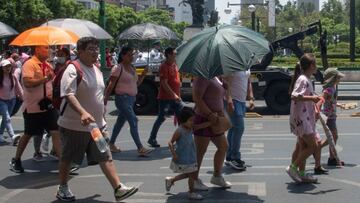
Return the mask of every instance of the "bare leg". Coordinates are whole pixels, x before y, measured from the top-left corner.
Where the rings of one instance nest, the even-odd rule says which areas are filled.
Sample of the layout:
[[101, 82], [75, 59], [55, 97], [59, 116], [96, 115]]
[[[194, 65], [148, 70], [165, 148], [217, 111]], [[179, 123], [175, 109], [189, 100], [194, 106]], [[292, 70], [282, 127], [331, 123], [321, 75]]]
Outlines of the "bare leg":
[[191, 193], [195, 192], [194, 185], [194, 181], [196, 176], [196, 172], [192, 172], [194, 173], [189, 173], [188, 176], [189, 177], [188, 180], [189, 192]]
[[60, 160], [59, 165], [59, 173], [60, 185], [63, 185], [67, 184], [69, 173], [71, 162], [65, 161]]
[[300, 143], [300, 151], [299, 155], [295, 161], [294, 164], [295, 166], [299, 166], [300, 171], [301, 171], [305, 170], [305, 166], [306, 160], [311, 154], [313, 154], [317, 146], [317, 143], [314, 136], [312, 135], [305, 135], [300, 138], [301, 142]]
[[[333, 138], [335, 145], [336, 145], [338, 138], [338, 134], [337, 129], [333, 129], [332, 131], [331, 129], [332, 136], [333, 134]], [[329, 159], [334, 159], [335, 158], [333, 152], [332, 154], [332, 149], [331, 151], [329, 147], [329, 152], [330, 154]]]
[[41, 147], [42, 136], [40, 135], [35, 135], [37, 136], [33, 136], [33, 141], [35, 153], [41, 153], [40, 149]]
[[20, 159], [28, 143], [31, 138], [31, 136], [26, 134], [22, 135], [19, 141], [19, 144], [18, 144], [16, 152], [15, 159]]
[[101, 162], [99, 164], [103, 172], [110, 183], [114, 189], [118, 187], [120, 184], [120, 179], [117, 174], [115, 166], [112, 160], [109, 161]]
[[216, 137], [215, 137], [211, 139], [211, 140], [217, 148], [217, 151], [215, 152], [214, 159], [214, 176], [221, 176], [221, 173], [223, 165], [228, 147], [227, 138], [226, 140], [225, 135], [220, 136]]
[[209, 137], [195, 136], [194, 135], [194, 139], [196, 146], [197, 153], [198, 171], [196, 173], [195, 180], [199, 179], [198, 178], [199, 173], [203, 158], [207, 150], [208, 144], [209, 146], [210, 139]]
[[50, 131], [51, 137], [52, 137], [53, 147], [56, 153], [60, 160], [61, 152], [61, 140], [59, 131], [55, 130], [56, 131]]
[[299, 153], [300, 148], [299, 139], [301, 138], [298, 138], [296, 144], [295, 148], [292, 154], [291, 164], [293, 164], [295, 161]]

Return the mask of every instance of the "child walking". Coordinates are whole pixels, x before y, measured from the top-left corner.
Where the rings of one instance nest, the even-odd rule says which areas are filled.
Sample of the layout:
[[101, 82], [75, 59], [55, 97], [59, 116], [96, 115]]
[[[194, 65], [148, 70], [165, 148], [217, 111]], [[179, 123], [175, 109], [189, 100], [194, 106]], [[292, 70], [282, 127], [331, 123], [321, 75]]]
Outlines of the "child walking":
[[[324, 73], [324, 74], [323, 97], [325, 101], [323, 105], [323, 107], [322, 111], [327, 117], [326, 123], [330, 130], [333, 136], [334, 142], [336, 145], [338, 138], [338, 132], [336, 122], [337, 115], [336, 114], [336, 107], [341, 105], [337, 103], [337, 92], [338, 94], [337, 86], [339, 83], [341, 78], [345, 76], [344, 74], [340, 72], [335, 68], [328, 68]], [[333, 152], [329, 149], [330, 155], [328, 159], [328, 166], [335, 166], [340, 165], [337, 161], [334, 156]], [[344, 166], [344, 162], [339, 163]]]
[[314, 55], [310, 54], [304, 54], [300, 59], [300, 64], [297, 64], [295, 68], [295, 74], [292, 83], [291, 103], [290, 116], [290, 129], [297, 137], [298, 152], [293, 152], [293, 162], [286, 169], [286, 171], [295, 182], [308, 182], [312, 183], [317, 182], [317, 179], [308, 174], [305, 174], [306, 159], [315, 152], [318, 144], [317, 138], [316, 125], [315, 103], [319, 102], [320, 98], [319, 96], [315, 95], [313, 86], [310, 78], [316, 71], [316, 61]]
[[172, 160], [170, 166], [174, 173], [179, 173], [181, 174], [174, 177], [165, 177], [165, 187], [167, 192], [169, 192], [171, 187], [175, 182], [183, 179], [188, 178], [189, 194], [189, 199], [195, 200], [199, 200], [203, 199], [202, 195], [195, 193], [194, 185], [194, 181], [198, 168], [196, 156], [196, 149], [193, 137], [193, 130], [209, 127], [210, 123], [204, 123], [200, 125], [194, 126], [193, 121], [194, 113], [191, 107], [183, 107], [180, 111], [177, 117], [179, 123], [179, 127], [177, 128], [168, 144], [170, 150], [172, 154]]

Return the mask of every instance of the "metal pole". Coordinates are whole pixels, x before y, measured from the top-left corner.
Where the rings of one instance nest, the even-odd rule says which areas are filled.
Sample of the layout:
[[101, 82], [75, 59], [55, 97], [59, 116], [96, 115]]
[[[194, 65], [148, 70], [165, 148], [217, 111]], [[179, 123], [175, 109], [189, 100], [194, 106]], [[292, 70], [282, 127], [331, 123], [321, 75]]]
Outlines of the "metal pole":
[[350, 61], [354, 62], [355, 60], [355, 0], [350, 0]]
[[251, 16], [252, 30], [256, 31], [255, 30], [255, 12], [251, 12]]
[[[99, 23], [102, 28], [105, 29], [105, 4], [104, 0], [100, 0], [99, 3], [100, 4], [99, 9]], [[100, 61], [101, 67], [103, 70], [106, 66], [105, 57], [105, 50], [106, 44], [105, 40], [100, 40]]]

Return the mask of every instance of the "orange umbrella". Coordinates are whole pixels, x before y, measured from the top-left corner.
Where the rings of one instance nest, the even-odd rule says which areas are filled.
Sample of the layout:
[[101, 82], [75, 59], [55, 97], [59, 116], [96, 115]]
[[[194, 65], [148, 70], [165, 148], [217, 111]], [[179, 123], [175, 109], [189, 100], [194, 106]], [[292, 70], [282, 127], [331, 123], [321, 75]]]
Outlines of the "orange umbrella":
[[10, 44], [10, 45], [17, 46], [37, 46], [41, 45], [45, 46], [52, 45], [56, 45], [75, 44], [79, 38], [76, 34], [70, 31], [62, 29], [57, 27], [48, 26], [44, 26], [42, 27], [36, 27], [25, 31], [18, 35]]

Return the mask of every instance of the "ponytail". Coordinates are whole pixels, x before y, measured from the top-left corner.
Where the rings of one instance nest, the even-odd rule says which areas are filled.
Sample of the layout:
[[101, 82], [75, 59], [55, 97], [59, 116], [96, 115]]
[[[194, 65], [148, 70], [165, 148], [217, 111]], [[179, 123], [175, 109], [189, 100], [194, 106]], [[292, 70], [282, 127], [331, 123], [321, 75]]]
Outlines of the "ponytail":
[[289, 93], [291, 96], [292, 91], [293, 91], [296, 80], [298, 79], [301, 74], [301, 67], [299, 62], [298, 62], [295, 67], [294, 75], [293, 75], [289, 89]]

